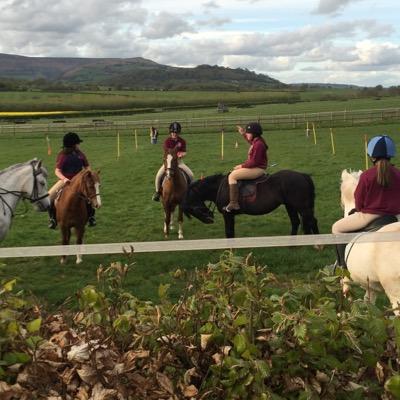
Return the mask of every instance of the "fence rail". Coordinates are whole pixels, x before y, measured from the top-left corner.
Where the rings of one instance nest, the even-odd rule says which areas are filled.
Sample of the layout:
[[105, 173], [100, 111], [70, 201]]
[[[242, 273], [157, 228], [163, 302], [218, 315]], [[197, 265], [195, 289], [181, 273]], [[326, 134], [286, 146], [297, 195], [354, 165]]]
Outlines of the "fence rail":
[[22, 247], [0, 248], [0, 258], [14, 258], [37, 257], [71, 255], [82, 254], [80, 255], [99, 254], [119, 254], [133, 251], [135, 253], [211, 250], [224, 249], [255, 248], [328, 245], [343, 243], [347, 243], [353, 240], [358, 243], [383, 242], [391, 242], [400, 241], [400, 232], [373, 232], [369, 233], [330, 234], [287, 236], [249, 237], [245, 238], [225, 239], [211, 239], [141, 242], [112, 243], [96, 244]]
[[[200, 131], [204, 129], [231, 129], [238, 124], [242, 125], [251, 120], [257, 119], [267, 130], [284, 129], [300, 129], [305, 128], [307, 123], [313, 123], [320, 127], [333, 127], [363, 125], [377, 123], [389, 123], [400, 121], [400, 108], [387, 108], [383, 109], [376, 109], [332, 111], [312, 113], [291, 114], [262, 116], [253, 116], [201, 118], [180, 119], [181, 125], [189, 132], [196, 130]], [[39, 123], [35, 124], [19, 123], [0, 125], [0, 135], [41, 134], [47, 135], [54, 134], [63, 134], [71, 130], [77, 130], [81, 133], [88, 133], [100, 135], [112, 131], [119, 132], [137, 130], [139, 134], [148, 134], [150, 125], [159, 128], [166, 128], [171, 121], [164, 119], [155, 119], [124, 121], [118, 120], [94, 119], [90, 122], [68, 122], [63, 119], [57, 119], [45, 124]]]

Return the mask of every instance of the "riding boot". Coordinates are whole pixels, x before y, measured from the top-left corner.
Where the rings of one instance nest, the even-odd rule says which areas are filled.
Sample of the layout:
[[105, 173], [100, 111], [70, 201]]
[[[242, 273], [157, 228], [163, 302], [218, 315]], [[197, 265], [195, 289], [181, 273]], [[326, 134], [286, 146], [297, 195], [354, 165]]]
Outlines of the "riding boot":
[[93, 227], [96, 226], [97, 222], [96, 224], [95, 214], [95, 210], [91, 204], [89, 203], [87, 204], [88, 220], [88, 225], [89, 227]]
[[48, 228], [51, 229], [55, 229], [57, 225], [56, 215], [56, 211], [55, 207], [54, 202], [51, 202], [50, 206], [48, 210], [49, 217], [49, 221]]
[[347, 269], [347, 266], [345, 256], [345, 250], [347, 245], [346, 243], [342, 243], [340, 244], [336, 244], [337, 262], [337, 266], [338, 266], [344, 269]]
[[226, 212], [230, 212], [235, 211], [240, 209], [239, 203], [238, 202], [239, 192], [237, 184], [229, 184], [230, 203], [222, 209]]

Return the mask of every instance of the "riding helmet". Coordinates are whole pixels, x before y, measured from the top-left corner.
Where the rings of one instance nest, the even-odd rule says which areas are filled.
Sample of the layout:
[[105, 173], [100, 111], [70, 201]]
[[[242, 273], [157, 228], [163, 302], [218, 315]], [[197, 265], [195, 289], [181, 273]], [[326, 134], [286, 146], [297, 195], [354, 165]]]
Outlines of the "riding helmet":
[[170, 124], [169, 129], [169, 133], [174, 132], [179, 134], [181, 131], [181, 126], [179, 122], [174, 122]]
[[372, 138], [369, 142], [367, 148], [367, 152], [370, 157], [375, 158], [384, 158], [389, 159], [395, 156], [396, 152], [396, 148], [393, 139], [386, 135], [379, 135]]
[[74, 132], [69, 132], [65, 134], [63, 138], [63, 146], [66, 147], [71, 147], [82, 142], [82, 141], [78, 135]]
[[252, 123], [248, 123], [246, 127], [246, 133], [250, 133], [253, 134], [253, 137], [260, 137], [262, 134], [263, 133], [261, 125], [257, 122], [250, 122]]

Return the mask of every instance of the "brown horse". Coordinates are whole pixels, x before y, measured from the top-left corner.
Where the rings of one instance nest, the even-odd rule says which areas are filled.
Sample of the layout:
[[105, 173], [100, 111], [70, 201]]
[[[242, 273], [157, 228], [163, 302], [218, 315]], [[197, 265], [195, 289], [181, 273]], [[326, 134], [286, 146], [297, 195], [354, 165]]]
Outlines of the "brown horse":
[[164, 229], [165, 238], [168, 238], [174, 210], [178, 206], [179, 213], [178, 216], [178, 238], [183, 240], [183, 211], [181, 205], [184, 199], [188, 185], [184, 172], [178, 167], [178, 159], [176, 150], [169, 149], [164, 152], [164, 163], [165, 177], [162, 184], [162, 202], [165, 214]]
[[[82, 244], [85, 230], [85, 226], [88, 221], [88, 205], [98, 209], [101, 205], [101, 200], [99, 190], [100, 183], [99, 174], [87, 168], [78, 173], [62, 190], [61, 194], [55, 203], [57, 220], [62, 236], [62, 245], [68, 245], [71, 237], [71, 229], [75, 228], [77, 240], [76, 241], [77, 244]], [[82, 262], [82, 256], [77, 253], [76, 260], [77, 265]], [[66, 256], [61, 256], [61, 264], [65, 263]]]

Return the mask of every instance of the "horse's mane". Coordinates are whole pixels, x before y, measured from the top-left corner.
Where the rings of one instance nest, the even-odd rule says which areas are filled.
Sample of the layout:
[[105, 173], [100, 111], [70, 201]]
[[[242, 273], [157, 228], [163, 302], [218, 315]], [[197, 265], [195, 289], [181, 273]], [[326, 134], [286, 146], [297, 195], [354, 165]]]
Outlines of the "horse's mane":
[[[7, 173], [16, 169], [18, 169], [21, 167], [32, 164], [33, 163], [38, 162], [38, 160], [39, 159], [35, 158], [31, 160], [23, 163], [18, 163], [10, 166], [0, 171], [0, 175], [6, 173]], [[47, 174], [47, 171], [46, 172]]]
[[217, 182], [215, 181], [220, 181], [224, 176], [224, 174], [220, 173], [212, 175], [211, 175], [197, 180], [191, 183], [189, 187], [189, 189], [205, 185], [208, 186], [208, 185]]
[[357, 171], [354, 171], [346, 169], [342, 171], [341, 178], [341, 184], [340, 188], [341, 190], [342, 202], [344, 199], [350, 201], [354, 199], [354, 192], [359, 180], [360, 176], [362, 172], [361, 170]]

